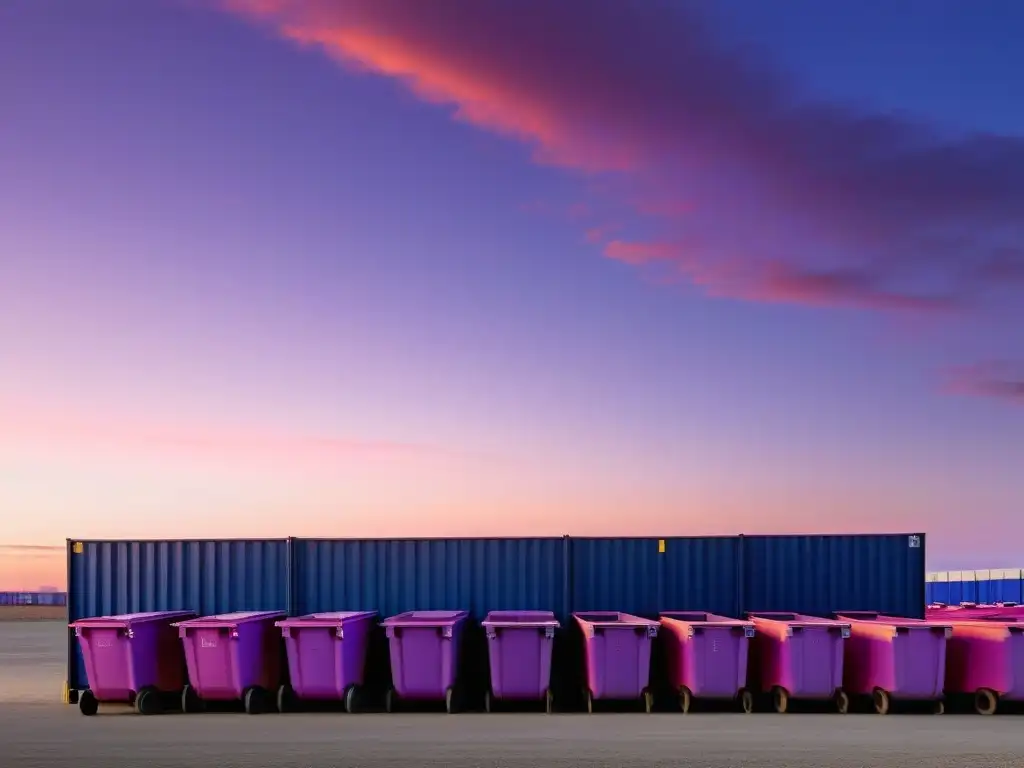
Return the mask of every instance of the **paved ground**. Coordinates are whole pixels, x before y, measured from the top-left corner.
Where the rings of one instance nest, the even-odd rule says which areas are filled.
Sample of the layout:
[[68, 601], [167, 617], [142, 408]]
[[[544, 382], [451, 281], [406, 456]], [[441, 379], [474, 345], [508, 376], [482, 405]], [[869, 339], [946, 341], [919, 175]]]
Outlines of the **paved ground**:
[[312, 714], [252, 716], [229, 714], [142, 716], [117, 711], [88, 718], [79, 715], [76, 707], [44, 704], [0, 704], [0, 761], [4, 766], [60, 768], [137, 765], [200, 768], [341, 768], [345, 766], [427, 766], [527, 768], [585, 766], [669, 766], [790, 768], [875, 766], [945, 768], [1024, 767], [1024, 721], [1021, 717], [824, 715], [654, 714], [537, 715], [529, 714], [363, 714]]
[[60, 705], [67, 628], [56, 621], [52, 625], [0, 623], [0, 767], [78, 768], [148, 766], [155, 768], [352, 768], [440, 766], [455, 768], [566, 768], [578, 766], [638, 767], [679, 765], [703, 768], [860, 768], [867, 765], [890, 768], [1024, 768], [1024, 716], [805, 715], [673, 714], [562, 714], [551, 716], [527, 714], [395, 714], [247, 715], [219, 714], [142, 717], [116, 711], [87, 719], [73, 706]]

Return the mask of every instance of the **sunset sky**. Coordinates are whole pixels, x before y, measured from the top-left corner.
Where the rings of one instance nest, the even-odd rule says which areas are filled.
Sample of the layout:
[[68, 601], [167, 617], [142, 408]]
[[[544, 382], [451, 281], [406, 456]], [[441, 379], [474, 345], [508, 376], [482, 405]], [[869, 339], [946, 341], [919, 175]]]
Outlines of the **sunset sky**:
[[6, 0], [0, 14], [0, 590], [64, 584], [64, 538], [283, 536], [603, 535], [927, 531], [930, 568], [1024, 566], [1024, 90], [1024, 4], [1016, 0], [962, 1], [676, 0]]

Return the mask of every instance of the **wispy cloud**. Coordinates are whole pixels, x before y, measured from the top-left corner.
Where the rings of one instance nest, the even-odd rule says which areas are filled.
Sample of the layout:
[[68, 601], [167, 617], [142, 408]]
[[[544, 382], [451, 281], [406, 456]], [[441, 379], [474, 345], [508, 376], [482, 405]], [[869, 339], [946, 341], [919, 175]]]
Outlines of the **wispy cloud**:
[[989, 361], [951, 368], [944, 373], [944, 390], [951, 394], [995, 399], [1016, 405], [1024, 406], [1024, 363], [1005, 361]]
[[34, 443], [49, 449], [72, 448], [78, 450], [109, 452], [138, 456], [173, 454], [179, 456], [221, 459], [231, 462], [265, 462], [282, 467], [314, 463], [336, 464], [346, 462], [414, 459], [444, 454], [441, 447], [413, 442], [362, 439], [331, 435], [269, 429], [258, 425], [241, 426], [208, 424], [172, 423], [133, 418], [122, 415], [85, 415], [76, 411], [46, 409], [24, 404], [17, 408], [0, 406], [0, 444], [22, 445]]
[[530, 145], [536, 161], [607, 178], [623, 214], [645, 228], [632, 251], [627, 236], [587, 226], [588, 237], [610, 256], [647, 270], [652, 260], [640, 256], [653, 225], [662, 241], [686, 240], [685, 259], [652, 259], [710, 294], [755, 301], [909, 310], [947, 309], [997, 288], [1024, 289], [1024, 281], [1006, 278], [1024, 274], [1024, 256], [1013, 248], [1024, 230], [1024, 140], [993, 135], [947, 136], [907, 120], [797, 99], [792, 84], [772, 72], [771, 62], [724, 53], [692, 5], [622, 0], [447, 0], [439, 4], [405, 0], [222, 0], [229, 9], [270, 24], [292, 41], [320, 47], [347, 67], [399, 79], [423, 100], [453, 107], [455, 117]]

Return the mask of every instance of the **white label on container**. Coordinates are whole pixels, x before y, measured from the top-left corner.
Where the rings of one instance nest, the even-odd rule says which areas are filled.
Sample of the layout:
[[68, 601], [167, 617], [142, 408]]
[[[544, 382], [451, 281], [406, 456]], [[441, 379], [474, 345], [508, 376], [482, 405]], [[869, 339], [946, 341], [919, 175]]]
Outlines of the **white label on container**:
[[216, 638], [210, 638], [203, 637], [201, 640], [201, 648], [216, 648], [218, 645]]
[[908, 538], [908, 548], [920, 548], [921, 544], [920, 536], [916, 535], [910, 535]]

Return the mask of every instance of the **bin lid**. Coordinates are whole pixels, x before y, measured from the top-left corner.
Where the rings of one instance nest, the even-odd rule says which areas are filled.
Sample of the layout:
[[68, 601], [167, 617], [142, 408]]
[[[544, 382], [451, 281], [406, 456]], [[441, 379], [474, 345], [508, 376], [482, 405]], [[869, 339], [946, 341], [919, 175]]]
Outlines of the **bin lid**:
[[793, 627], [800, 627], [821, 626], [833, 628], [844, 627], [849, 627], [849, 622], [835, 619], [829, 619], [813, 616], [788, 612], [748, 612], [748, 617], [753, 621], [773, 621], [786, 624]]
[[232, 628], [247, 622], [278, 619], [286, 616], [286, 611], [241, 611], [205, 616], [175, 623], [175, 626], [188, 628], [197, 627], [213, 627]]
[[506, 627], [559, 627], [560, 625], [553, 612], [547, 611], [491, 611], [487, 615], [481, 626]]
[[659, 622], [647, 619], [627, 613], [610, 611], [588, 611], [586, 612], [577, 612], [573, 614], [577, 621], [584, 622], [596, 626], [628, 625], [641, 626], [658, 626]]
[[314, 627], [330, 627], [339, 626], [349, 623], [374, 618], [378, 615], [378, 611], [354, 611], [350, 612], [326, 612], [309, 614], [297, 617], [292, 617], [276, 622], [276, 627], [295, 627], [299, 626]]
[[741, 620], [705, 612], [689, 611], [665, 611], [660, 613], [660, 619], [683, 622], [691, 624], [712, 625], [726, 627], [752, 627], [754, 622], [747, 620]]
[[158, 611], [154, 612], [142, 612], [95, 617], [91, 617], [79, 619], [69, 624], [70, 627], [118, 628], [151, 621], [169, 621], [177, 619], [185, 619], [196, 616], [193, 611]]
[[838, 611], [834, 614], [838, 620], [882, 625], [896, 627], [915, 627], [948, 628], [952, 626], [948, 620], [920, 619], [887, 615], [869, 611], [852, 611], [848, 612]]
[[436, 610], [426, 611], [408, 611], [385, 619], [380, 625], [387, 627], [393, 627], [431, 625], [441, 626], [457, 623], [464, 620], [468, 617], [468, 611]]

